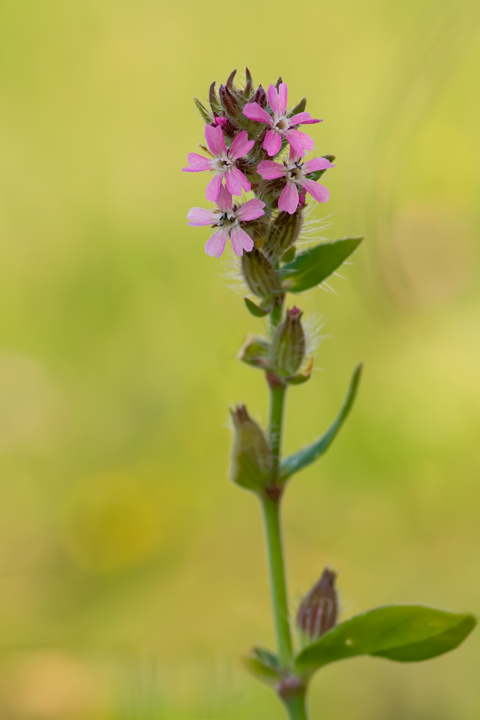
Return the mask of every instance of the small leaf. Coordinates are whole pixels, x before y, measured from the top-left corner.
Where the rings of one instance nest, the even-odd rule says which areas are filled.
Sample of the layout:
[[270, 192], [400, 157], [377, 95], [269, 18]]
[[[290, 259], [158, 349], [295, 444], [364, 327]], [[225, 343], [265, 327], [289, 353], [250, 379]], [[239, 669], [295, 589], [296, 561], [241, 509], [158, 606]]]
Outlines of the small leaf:
[[289, 263], [295, 259], [296, 252], [296, 248], [297, 247], [293, 246], [287, 250], [283, 256], [281, 260], [285, 263]]
[[288, 291], [293, 293], [302, 292], [320, 284], [336, 270], [340, 267], [345, 260], [351, 255], [361, 242], [363, 238], [348, 238], [318, 245], [307, 251], [298, 255], [294, 261], [287, 264], [283, 267], [282, 274], [286, 281], [285, 286]]
[[361, 655], [372, 655], [405, 662], [419, 661], [435, 657], [456, 648], [468, 635], [476, 625], [476, 619], [472, 615], [456, 614], [417, 605], [394, 605], [375, 609], [354, 617], [330, 630], [315, 643], [303, 649], [296, 658], [296, 668], [298, 672], [310, 674], [315, 670], [335, 661]]
[[270, 311], [269, 309], [265, 309], [257, 305], [252, 301], [248, 298], [245, 297], [244, 300], [246, 306], [250, 313], [255, 317], [265, 317]]
[[274, 685], [278, 682], [280, 675], [280, 670], [277, 656], [265, 648], [258, 647], [254, 647], [246, 657], [244, 655], [243, 662], [246, 668], [259, 680], [270, 685]]
[[288, 457], [282, 462], [281, 471], [281, 482], [287, 480], [291, 475], [307, 466], [311, 464], [327, 451], [348, 415], [353, 405], [357, 392], [362, 370], [362, 364], [359, 364], [354, 371], [348, 391], [343, 405], [336, 419], [327, 432], [318, 440], [311, 445]]
[[268, 359], [270, 348], [268, 341], [263, 338], [249, 335], [242, 346], [236, 358], [247, 364], [257, 368], [265, 369], [268, 365]]

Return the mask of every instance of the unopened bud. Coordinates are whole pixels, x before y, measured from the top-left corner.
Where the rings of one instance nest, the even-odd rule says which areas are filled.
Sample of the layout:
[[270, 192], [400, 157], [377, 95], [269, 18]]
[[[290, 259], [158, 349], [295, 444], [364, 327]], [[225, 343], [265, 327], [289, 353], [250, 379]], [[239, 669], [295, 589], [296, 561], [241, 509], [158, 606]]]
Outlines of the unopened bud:
[[320, 638], [322, 635], [335, 626], [338, 612], [338, 605], [335, 585], [336, 573], [326, 567], [319, 581], [302, 600], [297, 615], [297, 627], [309, 641], [314, 641]]
[[280, 212], [270, 225], [269, 234], [262, 248], [266, 256], [273, 259], [280, 259], [288, 249], [292, 247], [296, 242], [300, 233], [303, 221], [302, 211], [300, 209], [291, 214], [284, 212]]
[[285, 319], [278, 327], [274, 336], [271, 347], [271, 363], [278, 377], [284, 378], [292, 376], [298, 371], [304, 359], [306, 350], [306, 342], [304, 330], [301, 321], [302, 311], [295, 307], [288, 311]]
[[231, 466], [231, 479], [237, 484], [245, 488], [253, 490], [260, 490], [268, 484], [272, 467], [272, 453], [267, 439], [261, 428], [249, 415], [245, 406], [241, 405], [231, 411], [234, 428], [234, 439]]
[[252, 251], [242, 255], [241, 262], [242, 274], [251, 292], [262, 299], [267, 300], [276, 296], [281, 292], [281, 281], [280, 276], [273, 264], [259, 249], [254, 247]]
[[252, 99], [252, 102], [257, 102], [261, 107], [265, 109], [267, 106], [267, 97], [266, 93], [264, 89], [261, 85], [259, 85]]
[[216, 86], [215, 80], [211, 85], [209, 91], [209, 100], [211, 108], [213, 113], [219, 114], [222, 112], [222, 108], [219, 99], [215, 90]]
[[228, 87], [221, 85], [219, 91], [220, 99], [222, 106], [226, 113], [227, 117], [230, 117], [230, 119], [235, 120], [241, 112], [241, 108], [237, 99]]

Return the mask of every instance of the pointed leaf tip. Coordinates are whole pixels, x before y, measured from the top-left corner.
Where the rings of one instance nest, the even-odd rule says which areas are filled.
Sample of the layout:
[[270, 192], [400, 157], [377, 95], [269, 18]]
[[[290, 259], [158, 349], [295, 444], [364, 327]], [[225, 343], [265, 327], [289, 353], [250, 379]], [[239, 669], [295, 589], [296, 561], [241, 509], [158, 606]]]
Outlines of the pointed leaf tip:
[[324, 454], [330, 446], [338, 433], [349, 414], [353, 405], [358, 389], [363, 367], [361, 362], [355, 369], [352, 376], [349, 388], [342, 407], [336, 419], [327, 432], [318, 440], [309, 446], [296, 453], [289, 456], [282, 462], [281, 469], [281, 481], [284, 482], [295, 473], [311, 464]]
[[322, 243], [298, 255], [295, 260], [283, 266], [282, 273], [286, 289], [290, 292], [295, 293], [302, 292], [319, 285], [339, 268], [344, 262], [358, 247], [364, 238], [344, 238], [331, 243]]

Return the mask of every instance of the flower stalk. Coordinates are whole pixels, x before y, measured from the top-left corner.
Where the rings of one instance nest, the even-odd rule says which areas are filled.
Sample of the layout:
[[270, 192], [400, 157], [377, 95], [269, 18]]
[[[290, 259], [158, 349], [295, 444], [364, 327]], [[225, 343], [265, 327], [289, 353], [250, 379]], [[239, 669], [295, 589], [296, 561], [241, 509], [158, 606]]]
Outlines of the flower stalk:
[[243, 404], [231, 410], [234, 438], [230, 476], [234, 483], [258, 496], [263, 512], [277, 653], [255, 646], [244, 659], [247, 669], [274, 690], [291, 720], [307, 720], [306, 696], [311, 676], [326, 664], [358, 655], [372, 655], [405, 662], [424, 660], [457, 647], [475, 626], [475, 618], [415, 605], [395, 605], [374, 609], [337, 625], [338, 604], [335, 586], [336, 573], [328, 567], [300, 604], [296, 617], [295, 636], [291, 625], [281, 522], [281, 509], [286, 487], [296, 473], [319, 459], [328, 450], [349, 414], [357, 393], [362, 367], [356, 367], [343, 406], [330, 428], [318, 440], [285, 459], [281, 457], [287, 387], [310, 381], [314, 359], [307, 357], [308, 344], [302, 321], [303, 312], [295, 304], [286, 306], [285, 299], [288, 292], [296, 296], [325, 282], [357, 248], [363, 238], [347, 238], [330, 243], [322, 243], [298, 253], [298, 245], [307, 202], [327, 203], [331, 193], [317, 181], [334, 166], [332, 154], [307, 160], [303, 157], [314, 148], [314, 140], [297, 127], [320, 123], [305, 111], [306, 98], [288, 111], [288, 89], [281, 77], [265, 91], [261, 85], [255, 88], [248, 68], [244, 87], [235, 84], [236, 70], [218, 90], [213, 82], [209, 92], [210, 110], [197, 99], [196, 105], [205, 124], [206, 156], [190, 152], [185, 172], [213, 172], [205, 193], [206, 198], [217, 205], [212, 209], [193, 207], [187, 215], [191, 227], [210, 226], [214, 232], [205, 245], [206, 254], [219, 258], [230, 241], [233, 252], [240, 260], [240, 271], [252, 296], [245, 298], [245, 306], [255, 318], [270, 316], [270, 327], [266, 337], [249, 335], [237, 357], [244, 363], [265, 373], [270, 399], [269, 423], [265, 431], [250, 415]]

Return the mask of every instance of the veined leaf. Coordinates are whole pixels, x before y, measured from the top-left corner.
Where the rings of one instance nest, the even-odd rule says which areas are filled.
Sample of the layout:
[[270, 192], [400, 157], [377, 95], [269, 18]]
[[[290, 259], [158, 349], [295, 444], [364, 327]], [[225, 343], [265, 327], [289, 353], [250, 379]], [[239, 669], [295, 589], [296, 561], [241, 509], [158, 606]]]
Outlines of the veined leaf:
[[393, 605], [375, 609], [354, 617], [330, 630], [316, 642], [302, 650], [296, 658], [297, 672], [311, 674], [314, 670], [336, 661], [362, 655], [371, 655], [404, 662], [420, 661], [435, 657], [456, 648], [468, 635], [476, 625], [476, 620], [472, 615], [457, 614], [417, 605]]
[[363, 238], [348, 238], [329, 243], [320, 244], [305, 252], [300, 254], [292, 261], [283, 266], [282, 272], [285, 288], [290, 292], [295, 293], [302, 292], [318, 285], [338, 269], [360, 244]]
[[327, 432], [318, 440], [309, 446], [296, 453], [289, 456], [282, 462], [281, 469], [281, 481], [286, 481], [291, 475], [307, 466], [311, 464], [327, 451], [348, 415], [353, 405], [358, 388], [363, 364], [359, 364], [354, 371], [348, 392], [343, 405], [336, 419]]

